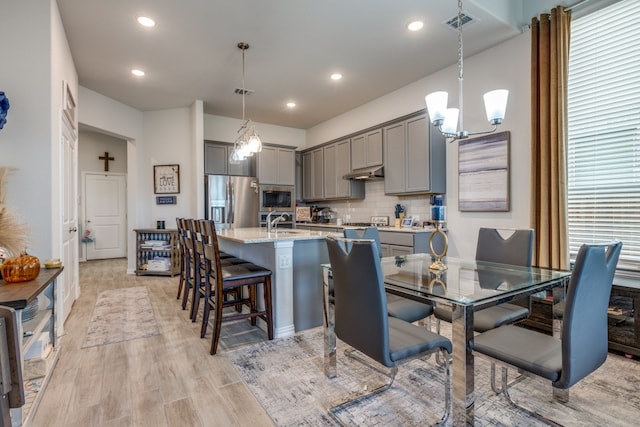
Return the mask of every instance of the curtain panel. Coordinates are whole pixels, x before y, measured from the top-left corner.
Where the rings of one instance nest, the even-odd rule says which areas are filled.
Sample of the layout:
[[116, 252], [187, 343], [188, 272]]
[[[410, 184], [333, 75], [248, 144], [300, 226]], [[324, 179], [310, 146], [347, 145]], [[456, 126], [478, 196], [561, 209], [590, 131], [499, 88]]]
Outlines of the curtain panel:
[[569, 256], [567, 222], [567, 168], [566, 164], [567, 152], [567, 87], [571, 13], [559, 5], [548, 14], [533, 18], [531, 26], [531, 156], [532, 160], [531, 177], [531, 226], [535, 231], [534, 265], [545, 268], [569, 269]]

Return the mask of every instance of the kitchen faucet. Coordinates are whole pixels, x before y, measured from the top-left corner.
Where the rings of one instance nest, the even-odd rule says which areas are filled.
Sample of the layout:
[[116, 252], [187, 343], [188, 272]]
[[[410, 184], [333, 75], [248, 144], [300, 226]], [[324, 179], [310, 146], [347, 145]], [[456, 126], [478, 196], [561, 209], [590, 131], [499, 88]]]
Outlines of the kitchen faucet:
[[267, 231], [270, 233], [275, 226], [275, 230], [277, 233], [277, 224], [291, 216], [287, 213], [281, 213], [278, 217], [271, 220], [271, 215], [279, 213], [275, 211], [271, 211], [267, 216], [266, 220], [267, 224]]

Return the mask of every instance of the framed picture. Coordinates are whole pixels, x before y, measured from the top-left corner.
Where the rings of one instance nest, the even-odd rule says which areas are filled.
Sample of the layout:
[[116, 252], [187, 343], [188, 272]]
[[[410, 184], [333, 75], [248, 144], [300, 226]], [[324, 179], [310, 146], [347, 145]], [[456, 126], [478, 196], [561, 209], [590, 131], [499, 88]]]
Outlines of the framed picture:
[[413, 224], [413, 218], [411, 217], [404, 217], [401, 222], [402, 228], [411, 228]]
[[459, 141], [459, 211], [489, 211], [504, 212], [510, 210], [509, 160], [510, 154], [509, 146], [510, 140], [510, 131]]
[[154, 194], [175, 194], [180, 192], [179, 173], [179, 165], [154, 165]]

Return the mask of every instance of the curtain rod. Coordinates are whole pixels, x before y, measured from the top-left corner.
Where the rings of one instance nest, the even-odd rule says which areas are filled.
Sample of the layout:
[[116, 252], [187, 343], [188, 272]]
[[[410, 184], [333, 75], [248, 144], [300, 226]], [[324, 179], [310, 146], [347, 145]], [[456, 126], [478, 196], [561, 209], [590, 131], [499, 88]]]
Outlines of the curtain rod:
[[566, 11], [570, 11], [575, 8], [580, 6], [585, 3], [589, 2], [591, 0], [581, 0], [576, 3], [565, 8]]

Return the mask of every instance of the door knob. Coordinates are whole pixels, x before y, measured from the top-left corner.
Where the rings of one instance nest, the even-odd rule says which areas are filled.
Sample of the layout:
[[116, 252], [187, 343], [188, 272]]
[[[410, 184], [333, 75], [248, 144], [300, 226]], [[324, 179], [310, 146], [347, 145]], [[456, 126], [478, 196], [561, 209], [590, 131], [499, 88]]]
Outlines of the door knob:
[[69, 230], [70, 234], [72, 232], [77, 232], [77, 227], [73, 226], [75, 227], [70, 227]]

